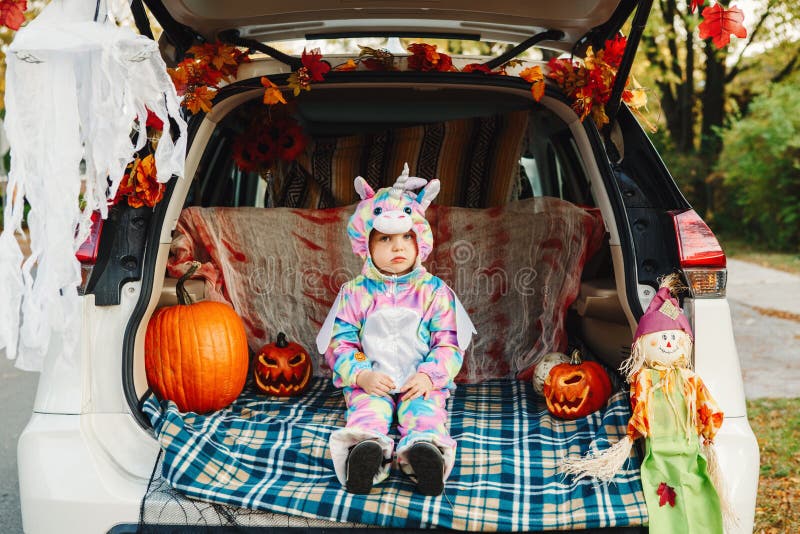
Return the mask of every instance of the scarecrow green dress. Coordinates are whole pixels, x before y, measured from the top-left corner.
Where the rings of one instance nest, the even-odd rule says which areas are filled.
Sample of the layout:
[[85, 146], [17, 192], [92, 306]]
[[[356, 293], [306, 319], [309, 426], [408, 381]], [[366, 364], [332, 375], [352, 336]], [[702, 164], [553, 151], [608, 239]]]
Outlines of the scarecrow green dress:
[[637, 375], [632, 385], [633, 416], [630, 421], [628, 434], [633, 438], [642, 436], [646, 438], [646, 454], [641, 467], [641, 477], [648, 511], [650, 532], [667, 534], [696, 533], [710, 534], [723, 532], [723, 521], [719, 496], [708, 474], [706, 458], [701, 454], [699, 435], [710, 443], [722, 422], [722, 414], [700, 378], [689, 369], [673, 367], [657, 369], [645, 367]]

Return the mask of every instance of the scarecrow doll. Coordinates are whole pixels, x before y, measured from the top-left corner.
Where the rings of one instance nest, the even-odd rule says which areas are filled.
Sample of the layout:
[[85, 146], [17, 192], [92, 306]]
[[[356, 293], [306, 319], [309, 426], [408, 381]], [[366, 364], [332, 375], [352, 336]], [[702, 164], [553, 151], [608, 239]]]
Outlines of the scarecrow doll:
[[625, 438], [605, 451], [591, 451], [582, 458], [567, 458], [561, 466], [561, 471], [581, 478], [590, 476], [608, 482], [623, 468], [636, 438], [645, 438], [645, 455], [641, 467], [641, 478], [649, 517], [650, 533], [723, 533], [723, 516], [726, 523], [735, 523], [735, 518], [727, 503], [712, 441], [723, 421], [723, 415], [701, 378], [690, 369], [693, 338], [689, 323], [674, 295], [683, 288], [676, 273], [664, 278], [656, 295], [638, 325], [630, 356], [620, 368], [630, 385], [632, 413]]

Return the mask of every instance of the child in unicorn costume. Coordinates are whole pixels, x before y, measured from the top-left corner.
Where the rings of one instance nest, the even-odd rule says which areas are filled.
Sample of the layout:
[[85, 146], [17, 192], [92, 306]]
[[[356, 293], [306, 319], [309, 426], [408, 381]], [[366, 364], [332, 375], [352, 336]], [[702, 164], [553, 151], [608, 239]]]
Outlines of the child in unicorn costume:
[[[332, 370], [334, 385], [342, 388], [347, 407], [345, 427], [332, 433], [329, 443], [337, 477], [350, 493], [370, 493], [372, 486], [388, 477], [395, 442], [387, 435], [395, 412], [401, 437], [396, 450], [398, 466], [417, 481], [418, 492], [429, 495], [439, 495], [454, 464], [456, 443], [448, 434], [446, 401], [455, 387], [453, 381], [462, 366], [463, 354], [475, 332], [473, 324], [454, 293], [442, 280], [426, 271], [422, 264], [432, 250], [433, 235], [424, 213], [439, 191], [439, 182], [408, 176], [408, 165], [392, 187], [373, 191], [362, 177], [355, 178], [355, 187], [361, 199], [349, 221], [348, 232], [354, 252], [365, 260], [361, 274], [343, 285], [317, 338], [317, 346]], [[412, 191], [424, 186], [418, 194]]]

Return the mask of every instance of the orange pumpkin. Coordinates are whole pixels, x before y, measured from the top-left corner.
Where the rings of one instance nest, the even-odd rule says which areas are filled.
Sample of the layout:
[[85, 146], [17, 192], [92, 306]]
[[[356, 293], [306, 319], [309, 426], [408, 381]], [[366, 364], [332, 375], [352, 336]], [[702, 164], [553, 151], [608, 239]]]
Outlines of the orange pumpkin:
[[207, 301], [193, 303], [183, 285], [199, 266], [199, 262], [195, 262], [189, 270], [177, 283], [178, 305], [158, 309], [148, 323], [145, 340], [145, 366], [148, 384], [158, 398], [175, 402], [181, 411], [203, 413], [224, 408], [237, 398], [245, 385], [248, 369], [248, 350], [244, 323], [232, 307], [224, 303]]
[[257, 357], [254, 369], [254, 375], [256, 386], [263, 392], [270, 395], [280, 397], [290, 397], [302, 394], [309, 386], [312, 373], [311, 359], [300, 344], [287, 341], [284, 332], [279, 332], [276, 343], [271, 343], [264, 346]]
[[570, 362], [557, 365], [553, 367], [544, 383], [544, 395], [548, 410], [557, 417], [570, 420], [581, 418], [596, 411], [605, 405], [611, 395], [612, 385], [607, 373], [601, 365], [592, 361], [582, 361], [578, 349], [572, 353]]

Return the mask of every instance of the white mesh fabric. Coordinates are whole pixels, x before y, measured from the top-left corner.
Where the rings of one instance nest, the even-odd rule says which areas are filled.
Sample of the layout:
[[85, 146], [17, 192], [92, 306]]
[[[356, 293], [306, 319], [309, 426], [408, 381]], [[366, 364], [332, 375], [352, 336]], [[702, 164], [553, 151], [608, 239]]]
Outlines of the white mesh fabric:
[[[173, 174], [182, 176], [186, 142], [186, 124], [180, 117], [178, 99], [155, 42], [109, 22], [92, 22], [97, 6], [95, 1], [53, 0], [38, 17], [17, 33], [7, 55], [6, 96], [6, 128], [12, 155], [4, 216], [5, 224], [0, 243], [0, 346], [20, 369], [41, 370], [53, 331], [61, 332], [63, 344], [58, 353], [68, 360], [74, 357], [81, 325], [77, 287], [82, 279], [75, 253], [89, 232], [91, 211], [98, 210], [106, 217], [108, 200], [114, 197], [127, 163], [146, 140], [141, 134], [136, 145], [129, 139], [135, 118], [145, 119], [147, 107], [164, 122], [164, 131], [155, 155], [159, 182], [166, 182]], [[32, 207], [28, 216], [31, 256], [24, 262], [13, 232], [20, 231], [25, 198]], [[176, 144], [171, 141], [168, 115], [174, 119], [180, 130]], [[82, 211], [78, 205], [81, 191], [86, 206]], [[85, 159], [85, 176], [80, 174], [80, 162]], [[98, 20], [106, 20], [102, 11]]]

